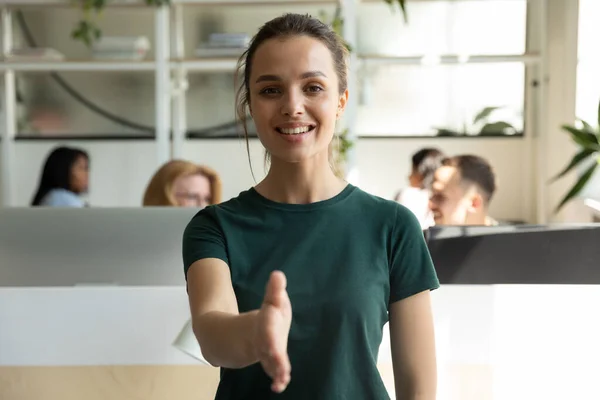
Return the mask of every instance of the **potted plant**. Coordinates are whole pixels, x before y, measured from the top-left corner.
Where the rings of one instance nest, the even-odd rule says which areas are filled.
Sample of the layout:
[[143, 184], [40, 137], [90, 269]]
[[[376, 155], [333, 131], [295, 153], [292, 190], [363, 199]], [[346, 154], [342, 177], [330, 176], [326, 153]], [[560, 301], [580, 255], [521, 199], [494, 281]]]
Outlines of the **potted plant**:
[[563, 125], [562, 129], [566, 131], [579, 148], [579, 150], [563, 170], [550, 181], [553, 182], [561, 178], [578, 166], [583, 166], [584, 170], [576, 182], [562, 199], [554, 211], [557, 212], [567, 203], [581, 193], [591, 178], [598, 169], [600, 162], [600, 103], [598, 109], [597, 125], [595, 128], [588, 122], [578, 119], [581, 125], [580, 127], [569, 125]]
[[333, 153], [334, 165], [336, 174], [341, 178], [345, 178], [347, 173], [346, 169], [347, 155], [349, 150], [354, 146], [354, 142], [347, 137], [348, 133], [348, 129], [344, 129], [342, 132], [337, 135], [337, 144], [334, 148]]
[[479, 111], [470, 125], [463, 123], [462, 130], [457, 131], [457, 130], [446, 128], [435, 128], [438, 136], [486, 136], [509, 135], [513, 135], [518, 133], [516, 128], [511, 123], [493, 118], [495, 112], [506, 108], [502, 106], [489, 106], [491, 107], [486, 107]]
[[[102, 33], [97, 24], [95, 19], [103, 10], [110, 0], [76, 0], [79, 4], [82, 10], [83, 14], [82, 18], [72, 31], [71, 35], [73, 39], [78, 40], [82, 42], [89, 47], [101, 37]], [[143, 0], [148, 6], [160, 6], [170, 4], [170, 0]]]

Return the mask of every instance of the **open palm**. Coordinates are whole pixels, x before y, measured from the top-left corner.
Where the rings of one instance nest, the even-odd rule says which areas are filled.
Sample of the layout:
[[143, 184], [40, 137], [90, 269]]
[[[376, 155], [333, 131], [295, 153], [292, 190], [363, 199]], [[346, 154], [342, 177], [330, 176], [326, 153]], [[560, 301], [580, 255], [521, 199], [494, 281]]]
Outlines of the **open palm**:
[[286, 289], [286, 277], [281, 271], [274, 271], [271, 276], [267, 285], [263, 302], [257, 318], [256, 335], [256, 347], [259, 361], [267, 374], [273, 379], [272, 390], [279, 393], [284, 391], [290, 380], [291, 367], [287, 351], [287, 346], [292, 314], [291, 305]]

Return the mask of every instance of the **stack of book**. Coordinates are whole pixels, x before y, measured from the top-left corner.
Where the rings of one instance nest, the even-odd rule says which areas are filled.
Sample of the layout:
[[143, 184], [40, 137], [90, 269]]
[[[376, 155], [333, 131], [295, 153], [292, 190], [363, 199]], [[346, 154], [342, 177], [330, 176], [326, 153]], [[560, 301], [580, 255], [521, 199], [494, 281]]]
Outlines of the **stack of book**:
[[92, 48], [92, 55], [94, 59], [109, 60], [121, 60], [140, 61], [146, 58], [147, 53], [150, 49], [150, 42], [148, 38], [143, 36], [135, 37], [102, 36], [97, 42], [95, 42]]
[[250, 35], [243, 33], [214, 33], [210, 35], [209, 40], [196, 49], [196, 57], [233, 57], [240, 56], [248, 47], [250, 40]]

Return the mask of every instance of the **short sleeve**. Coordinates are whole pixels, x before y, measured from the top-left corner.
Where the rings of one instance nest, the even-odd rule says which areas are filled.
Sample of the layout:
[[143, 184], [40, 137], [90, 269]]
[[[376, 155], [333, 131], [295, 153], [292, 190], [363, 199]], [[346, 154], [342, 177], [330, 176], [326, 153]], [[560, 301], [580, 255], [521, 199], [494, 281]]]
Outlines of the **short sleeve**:
[[439, 281], [419, 222], [414, 214], [399, 204], [396, 208], [395, 225], [392, 234], [391, 242], [390, 275], [390, 304], [426, 290], [433, 290], [439, 288]]
[[215, 258], [220, 259], [229, 264], [226, 245], [225, 237], [219, 224], [213, 207], [209, 207], [202, 210], [195, 215], [185, 228], [182, 241], [182, 252], [184, 267], [184, 273], [187, 280], [187, 273], [191, 265], [196, 261], [207, 258]]
[[84, 202], [76, 195], [65, 190], [52, 190], [42, 199], [41, 204], [42, 206], [53, 207], [68, 207], [79, 208], [84, 206]]

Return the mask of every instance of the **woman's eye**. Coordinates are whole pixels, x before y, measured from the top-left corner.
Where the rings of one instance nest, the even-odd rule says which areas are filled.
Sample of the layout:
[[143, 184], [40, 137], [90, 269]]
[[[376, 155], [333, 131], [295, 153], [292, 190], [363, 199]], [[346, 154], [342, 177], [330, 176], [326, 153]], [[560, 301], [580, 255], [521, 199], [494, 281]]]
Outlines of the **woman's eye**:
[[317, 85], [312, 85], [307, 88], [307, 90], [310, 92], [319, 92], [323, 90], [323, 88]]
[[278, 89], [274, 88], [265, 88], [260, 91], [261, 94], [265, 94], [269, 95], [276, 94], [278, 93]]

